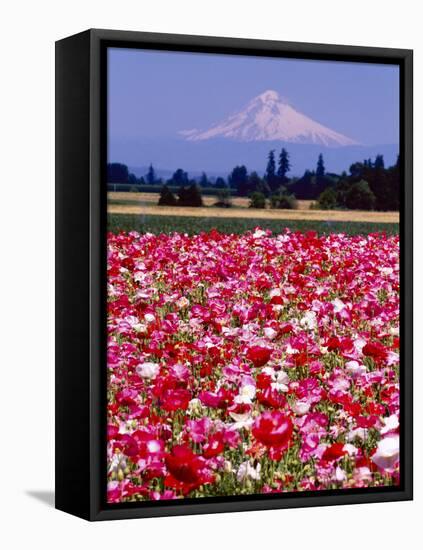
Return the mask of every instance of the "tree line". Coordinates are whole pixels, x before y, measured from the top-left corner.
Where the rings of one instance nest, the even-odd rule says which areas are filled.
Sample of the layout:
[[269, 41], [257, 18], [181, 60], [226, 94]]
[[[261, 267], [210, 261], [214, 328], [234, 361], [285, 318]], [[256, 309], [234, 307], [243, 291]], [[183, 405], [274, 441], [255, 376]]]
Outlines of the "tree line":
[[[283, 147], [277, 156], [274, 150], [269, 151], [264, 175], [260, 176], [256, 171], [249, 172], [245, 165], [236, 165], [225, 180], [222, 176], [211, 180], [204, 172], [198, 180], [189, 177], [188, 173], [181, 168], [177, 169], [170, 178], [165, 181], [157, 176], [154, 166], [150, 165], [145, 177], [139, 178], [130, 173], [126, 165], [115, 163], [108, 165], [108, 183], [128, 183], [136, 185], [162, 186], [159, 204], [190, 206], [202, 206], [201, 191], [213, 188], [218, 198], [216, 206], [229, 207], [231, 194], [250, 198], [250, 206], [263, 209], [268, 203], [271, 208], [296, 208], [296, 200], [313, 200], [315, 208], [332, 209], [398, 210], [400, 197], [400, 165], [399, 156], [394, 166], [386, 167], [383, 156], [378, 154], [374, 160], [368, 159], [351, 165], [348, 172], [338, 174], [326, 171], [323, 154], [318, 156], [314, 170], [305, 170], [303, 177], [288, 177], [291, 167], [290, 154]], [[171, 190], [176, 188], [176, 194]]]

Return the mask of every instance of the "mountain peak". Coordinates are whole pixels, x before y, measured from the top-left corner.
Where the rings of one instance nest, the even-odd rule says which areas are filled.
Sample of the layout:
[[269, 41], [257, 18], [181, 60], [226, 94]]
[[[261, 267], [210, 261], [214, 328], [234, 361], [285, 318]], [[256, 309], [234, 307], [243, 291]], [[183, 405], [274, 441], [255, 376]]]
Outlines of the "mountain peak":
[[224, 138], [242, 142], [255, 141], [281, 141], [285, 142], [320, 145], [327, 147], [339, 147], [359, 144], [350, 138], [322, 125], [296, 110], [274, 90], [269, 89], [252, 99], [243, 110], [231, 115], [221, 122], [204, 131], [196, 130], [185, 130], [179, 133], [188, 141], [200, 141], [219, 138]]
[[260, 100], [264, 103], [275, 102], [280, 100], [281, 99], [277, 91], [271, 90], [266, 90], [266, 91], [256, 97], [253, 101], [256, 100]]

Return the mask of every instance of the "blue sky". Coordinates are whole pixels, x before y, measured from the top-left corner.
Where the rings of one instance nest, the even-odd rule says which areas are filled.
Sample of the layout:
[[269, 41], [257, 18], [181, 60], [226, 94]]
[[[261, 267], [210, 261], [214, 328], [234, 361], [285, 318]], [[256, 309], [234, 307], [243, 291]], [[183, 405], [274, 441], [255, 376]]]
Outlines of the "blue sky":
[[109, 70], [108, 97], [109, 140], [168, 137], [177, 137], [178, 131], [191, 128], [206, 129], [212, 124], [241, 109], [254, 97], [268, 89], [273, 89], [286, 98], [298, 110], [317, 121], [366, 145], [398, 143], [399, 129], [399, 70], [398, 66], [369, 64], [220, 55], [214, 54], [184, 53], [113, 48], [108, 50], [108, 66]]

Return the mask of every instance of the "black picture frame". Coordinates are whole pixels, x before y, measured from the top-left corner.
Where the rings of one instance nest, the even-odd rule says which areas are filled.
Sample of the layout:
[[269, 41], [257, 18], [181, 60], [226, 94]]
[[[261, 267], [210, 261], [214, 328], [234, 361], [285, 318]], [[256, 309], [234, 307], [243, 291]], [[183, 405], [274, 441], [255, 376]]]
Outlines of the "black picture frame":
[[[412, 211], [413, 141], [412, 116], [413, 88], [413, 54], [411, 50], [270, 41], [91, 29], [56, 42], [56, 385], [56, 508], [88, 520], [99, 520], [332, 505], [411, 500], [412, 496], [413, 473], [412, 442], [413, 423], [412, 362], [412, 234], [413, 230]], [[105, 272], [106, 193], [105, 174], [107, 145], [106, 110], [106, 47], [118, 46], [162, 50], [330, 60], [398, 64], [400, 68], [400, 157], [403, 186], [400, 213], [401, 306], [400, 311], [401, 361], [400, 371], [401, 387], [401, 432], [400, 436], [401, 484], [396, 488], [356, 489], [217, 499], [149, 502], [134, 504], [107, 504], [105, 499], [106, 481], [106, 432], [105, 303]]]

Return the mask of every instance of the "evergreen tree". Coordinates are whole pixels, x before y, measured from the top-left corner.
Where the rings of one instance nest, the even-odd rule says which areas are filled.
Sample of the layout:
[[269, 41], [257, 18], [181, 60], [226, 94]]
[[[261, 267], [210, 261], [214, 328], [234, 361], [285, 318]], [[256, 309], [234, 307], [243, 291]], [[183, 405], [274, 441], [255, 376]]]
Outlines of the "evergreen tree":
[[274, 150], [269, 151], [267, 166], [266, 167], [265, 178], [271, 190], [274, 191], [278, 187], [278, 183], [276, 175], [276, 166]]
[[177, 202], [176, 198], [171, 191], [167, 185], [164, 185], [161, 190], [159, 200], [157, 205], [161, 205], [176, 206]]
[[176, 186], [180, 186], [181, 187], [189, 184], [189, 180], [188, 173], [183, 170], [184, 169], [178, 168], [174, 173], [172, 176], [171, 180], [168, 182]]
[[388, 178], [388, 188], [386, 194], [388, 200], [386, 205], [387, 209], [396, 211], [399, 210], [400, 204], [400, 159], [398, 155], [396, 164], [389, 169], [387, 174]]
[[353, 178], [361, 178], [366, 167], [365, 161], [364, 163], [358, 162], [356, 162], [351, 165], [349, 169], [350, 173]]
[[119, 163], [111, 163], [107, 165], [107, 183], [128, 183], [129, 177], [129, 173], [128, 168], [126, 165]]
[[207, 176], [205, 172], [203, 172], [200, 179], [200, 186], [204, 188], [209, 186], [209, 181]]
[[324, 163], [323, 156], [322, 154], [319, 154], [316, 170], [316, 176], [319, 180], [319, 178], [323, 178], [325, 174], [325, 167]]
[[383, 155], [380, 154], [376, 156], [374, 164], [374, 168], [377, 169], [383, 169], [385, 168], [384, 164], [384, 160]]
[[136, 185], [140, 182], [139, 181], [135, 174], [131, 173], [129, 173], [128, 178], [128, 183], [133, 184], [131, 185]]
[[228, 180], [231, 187], [236, 189], [239, 196], [248, 196], [248, 174], [247, 169], [243, 164], [234, 168], [229, 176]]
[[147, 184], [152, 185], [154, 185], [155, 184], [157, 180], [155, 171], [152, 164], [150, 164], [146, 177]]
[[279, 158], [279, 162], [277, 174], [278, 178], [280, 179], [282, 184], [286, 182], [286, 174], [290, 171], [291, 167], [289, 159], [289, 155], [286, 149], [282, 148]]
[[182, 186], [178, 192], [178, 203], [177, 201], [178, 206], [197, 206], [195, 207], [203, 206], [203, 203], [201, 193], [199, 186], [193, 183], [188, 187]]
[[266, 169], [266, 177], [271, 178], [275, 176], [276, 172], [276, 166], [275, 159], [274, 150], [270, 150], [268, 157], [268, 161]]

